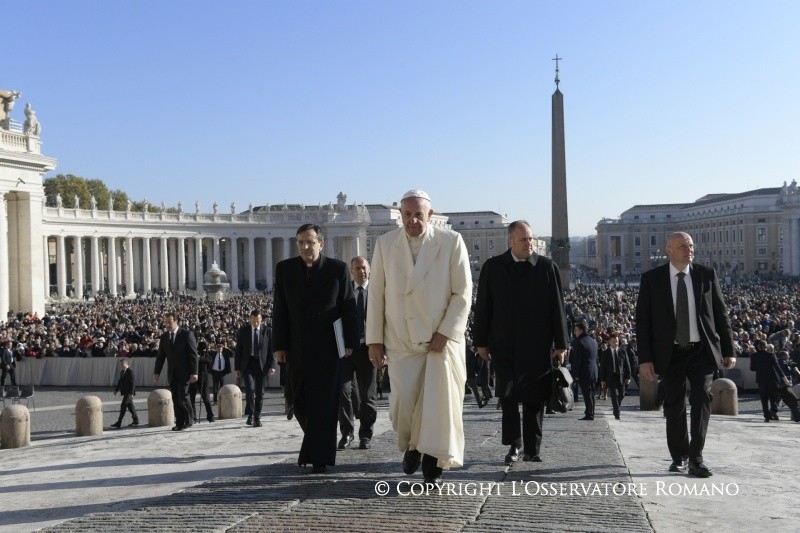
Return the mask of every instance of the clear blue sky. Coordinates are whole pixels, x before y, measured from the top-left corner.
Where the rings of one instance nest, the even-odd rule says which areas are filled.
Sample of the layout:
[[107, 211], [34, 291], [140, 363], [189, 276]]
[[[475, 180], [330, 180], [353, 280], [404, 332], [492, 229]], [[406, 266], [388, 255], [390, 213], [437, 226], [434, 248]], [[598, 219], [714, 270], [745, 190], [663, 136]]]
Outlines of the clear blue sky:
[[422, 187], [432, 195], [436, 211], [491, 210], [531, 221], [537, 234], [550, 235], [550, 109], [556, 52], [561, 56], [561, 87], [565, 100], [570, 235], [591, 235], [600, 217], [615, 217], [634, 204], [692, 201], [706, 194], [777, 186], [800, 175], [800, 2], [676, 1], [332, 1], [97, 1], [6, 2], [3, 8], [3, 52], [0, 87], [24, 93], [11, 117], [23, 121], [22, 106], [30, 101], [42, 124], [43, 152], [58, 159], [58, 172], [100, 179], [138, 199], [191, 209], [197, 199], [205, 212], [217, 200], [225, 212], [233, 201], [241, 211], [250, 203], [329, 203], [341, 189], [352, 203], [395, 202], [406, 189]]

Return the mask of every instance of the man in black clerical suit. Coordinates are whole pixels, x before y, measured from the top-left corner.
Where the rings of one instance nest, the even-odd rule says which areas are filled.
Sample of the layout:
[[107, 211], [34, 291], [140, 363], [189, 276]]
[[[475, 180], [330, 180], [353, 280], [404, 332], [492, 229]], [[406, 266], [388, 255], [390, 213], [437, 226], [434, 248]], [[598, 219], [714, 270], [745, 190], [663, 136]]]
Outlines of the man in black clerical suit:
[[[719, 367], [732, 368], [736, 362], [729, 319], [715, 269], [692, 263], [694, 255], [694, 244], [690, 234], [677, 232], [668, 236], [665, 250], [670, 262], [642, 274], [636, 312], [636, 323], [640, 379], [655, 380], [657, 375], [661, 377], [665, 391], [664, 409], [667, 425], [667, 444], [673, 460], [669, 471], [680, 472], [685, 468], [685, 460], [689, 459], [689, 475], [707, 477], [713, 474], [703, 462], [703, 451], [710, 414], [710, 388], [714, 371]], [[691, 441], [687, 429], [685, 399], [687, 378], [691, 387]]]
[[580, 420], [594, 420], [595, 412], [595, 386], [598, 376], [598, 344], [588, 333], [588, 325], [584, 320], [575, 324], [573, 331], [575, 337], [571, 345], [571, 355], [572, 366], [571, 373], [575, 381], [579, 384], [585, 404], [584, 417]]
[[114, 391], [114, 396], [118, 393], [122, 394], [122, 401], [120, 407], [120, 412], [118, 420], [110, 426], [118, 430], [121, 426], [126, 410], [129, 410], [132, 416], [132, 422], [129, 426], [137, 426], [139, 422], [138, 416], [133, 401], [133, 396], [135, 396], [135, 377], [132, 370], [129, 367], [129, 359], [124, 357], [119, 359], [120, 371], [120, 376]]
[[177, 316], [173, 311], [168, 311], [164, 314], [163, 323], [167, 331], [161, 335], [154, 370], [154, 384], [158, 383], [165, 360], [167, 361], [168, 377], [176, 423], [172, 431], [180, 431], [192, 426], [191, 406], [188, 394], [188, 384], [198, 380], [198, 356], [196, 339], [194, 333], [187, 328], [178, 328]]
[[621, 403], [624, 397], [625, 389], [629, 383], [631, 378], [631, 372], [627, 353], [624, 349], [620, 348], [617, 334], [613, 333], [609, 338], [609, 345], [607, 349], [602, 352], [600, 359], [600, 374], [601, 386], [606, 389], [611, 399], [613, 412], [615, 419], [620, 420], [620, 409]]
[[[350, 269], [354, 282], [354, 292], [356, 299], [356, 304], [359, 345], [349, 357], [341, 358], [341, 375], [342, 381], [339, 411], [339, 424], [342, 436], [337, 446], [340, 450], [350, 447], [354, 439], [354, 418], [359, 418], [359, 449], [370, 449], [373, 432], [373, 427], [377, 417], [376, 381], [377, 371], [369, 359], [368, 348], [365, 342], [365, 326], [370, 265], [365, 257], [357, 256], [351, 260]], [[352, 387], [354, 374], [356, 387]], [[359, 398], [352, 398], [355, 393]]]
[[[750, 370], [755, 371], [765, 421], [778, 420], [777, 411], [777, 402], [775, 398], [778, 394], [790, 409], [794, 422], [800, 422], [800, 411], [798, 407], [798, 400], [790, 390], [791, 382], [790, 378], [784, 374], [779, 365], [776, 354], [767, 350], [767, 343], [760, 339], [757, 343], [757, 351], [750, 356]], [[771, 400], [774, 405], [773, 409], [768, 408]]]
[[[486, 261], [481, 270], [476, 301], [474, 308], [473, 341], [481, 358], [492, 361], [496, 377], [496, 393], [502, 405], [502, 443], [511, 446], [504, 460], [508, 464], [518, 461], [520, 452], [524, 461], [541, 462], [540, 453], [545, 405], [550, 396], [554, 358], [562, 365], [568, 342], [565, 311], [558, 266], [549, 258], [536, 254], [533, 248], [533, 232], [526, 220], [511, 222], [508, 228], [508, 240], [509, 250]], [[520, 428], [519, 403], [522, 404], [522, 432]]]
[[296, 418], [304, 433], [298, 461], [299, 466], [313, 465], [313, 472], [323, 472], [328, 465], [335, 466], [337, 424], [340, 387], [340, 357], [334, 325], [340, 318], [345, 357], [350, 355], [359, 345], [356, 304], [351, 277], [346, 263], [333, 258], [323, 256], [324, 238], [321, 228], [313, 224], [305, 224], [297, 230], [296, 237], [299, 256], [281, 261], [276, 266], [272, 324], [273, 328], [273, 348], [277, 362], [285, 362], [287, 392]]
[[263, 399], [263, 392], [266, 378], [275, 372], [274, 365], [274, 357], [272, 352], [271, 329], [264, 323], [261, 311], [256, 309], [251, 312], [248, 324], [240, 328], [238, 332], [235, 350], [235, 363], [237, 378], [244, 378], [247, 405], [249, 414], [246, 423], [255, 427], [262, 427], [260, 419], [262, 411]]

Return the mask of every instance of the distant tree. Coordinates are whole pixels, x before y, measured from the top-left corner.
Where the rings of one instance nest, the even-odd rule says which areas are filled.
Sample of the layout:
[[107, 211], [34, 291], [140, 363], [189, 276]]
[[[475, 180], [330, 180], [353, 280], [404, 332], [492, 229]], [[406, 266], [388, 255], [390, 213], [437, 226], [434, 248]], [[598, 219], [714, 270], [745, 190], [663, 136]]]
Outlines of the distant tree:
[[65, 175], [60, 174], [52, 178], [49, 178], [44, 181], [45, 194], [47, 198], [47, 205], [51, 207], [56, 207], [56, 197], [59, 193], [62, 198], [64, 208], [75, 208], [75, 197], [77, 194], [81, 208], [88, 208], [91, 194], [86, 182], [83, 178], [69, 174]]
[[125, 192], [117, 189], [112, 191], [109, 193], [113, 199], [113, 209], [116, 211], [123, 211], [127, 210], [128, 196]]

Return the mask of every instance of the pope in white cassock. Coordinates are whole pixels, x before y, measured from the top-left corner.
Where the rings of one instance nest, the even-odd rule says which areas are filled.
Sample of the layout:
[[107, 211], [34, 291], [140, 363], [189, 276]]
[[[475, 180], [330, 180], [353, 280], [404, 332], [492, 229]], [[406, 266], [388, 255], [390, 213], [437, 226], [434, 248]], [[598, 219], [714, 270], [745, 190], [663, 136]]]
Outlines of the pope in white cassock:
[[429, 195], [422, 190], [412, 190], [403, 195], [400, 208], [404, 227], [378, 237], [374, 248], [367, 309], [366, 342], [369, 346], [370, 361], [379, 368], [387, 364], [391, 383], [390, 418], [398, 437], [398, 448], [404, 452], [403, 467], [406, 474], [414, 474], [421, 464], [425, 482], [440, 483], [442, 470], [463, 465], [464, 437], [462, 415], [465, 380], [465, 331], [471, 304], [472, 282], [467, 249], [461, 236], [455, 231], [435, 227], [429, 223], [433, 212]]

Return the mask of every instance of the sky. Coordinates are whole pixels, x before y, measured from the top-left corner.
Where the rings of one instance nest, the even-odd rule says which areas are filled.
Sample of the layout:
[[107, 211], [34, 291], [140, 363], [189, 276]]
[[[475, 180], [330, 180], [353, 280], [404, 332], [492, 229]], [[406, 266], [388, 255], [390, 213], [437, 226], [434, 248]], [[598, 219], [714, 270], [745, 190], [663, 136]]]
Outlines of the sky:
[[22, 123], [24, 103], [32, 104], [42, 126], [43, 153], [59, 160], [54, 172], [104, 180], [110, 189], [123, 189], [132, 199], [192, 209], [197, 200], [205, 213], [217, 201], [225, 212], [233, 201], [241, 212], [249, 204], [330, 203], [341, 190], [351, 203], [393, 203], [408, 189], [421, 188], [430, 193], [435, 211], [495, 211], [513, 219], [527, 218], [540, 237], [551, 233], [551, 104], [556, 53], [560, 58], [560, 89], [564, 96], [570, 236], [591, 235], [601, 217], [615, 218], [635, 204], [691, 202], [707, 194], [773, 187], [800, 177], [800, 1], [492, 1], [452, 0], [120, 1], [45, 1], [5, 3], [0, 87], [23, 93], [11, 116]]

